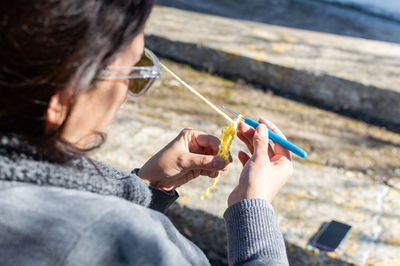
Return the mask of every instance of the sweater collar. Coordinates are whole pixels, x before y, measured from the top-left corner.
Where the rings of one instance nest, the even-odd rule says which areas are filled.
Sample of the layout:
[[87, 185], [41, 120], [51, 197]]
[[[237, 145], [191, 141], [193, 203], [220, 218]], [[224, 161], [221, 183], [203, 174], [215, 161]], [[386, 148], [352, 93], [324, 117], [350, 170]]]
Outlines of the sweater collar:
[[87, 191], [100, 194], [117, 196], [147, 207], [151, 200], [151, 194], [148, 185], [135, 175], [131, 173], [122, 172], [105, 165], [99, 162], [84, 158], [68, 159], [62, 162], [57, 162], [49, 153], [29, 144], [26, 140], [17, 136], [0, 136], [0, 180], [18, 183], [27, 183], [44, 186], [52, 186]]

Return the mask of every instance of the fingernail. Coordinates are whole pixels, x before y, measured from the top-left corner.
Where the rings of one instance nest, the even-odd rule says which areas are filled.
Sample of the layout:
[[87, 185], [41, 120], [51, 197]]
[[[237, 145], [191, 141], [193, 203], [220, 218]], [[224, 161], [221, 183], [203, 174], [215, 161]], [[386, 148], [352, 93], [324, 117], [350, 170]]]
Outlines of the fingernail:
[[264, 124], [260, 124], [258, 127], [258, 132], [261, 136], [266, 137], [267, 137], [267, 128]]
[[219, 168], [217, 169], [225, 167], [226, 163], [225, 160], [217, 156], [216, 156], [213, 162], [213, 167], [215, 168]]

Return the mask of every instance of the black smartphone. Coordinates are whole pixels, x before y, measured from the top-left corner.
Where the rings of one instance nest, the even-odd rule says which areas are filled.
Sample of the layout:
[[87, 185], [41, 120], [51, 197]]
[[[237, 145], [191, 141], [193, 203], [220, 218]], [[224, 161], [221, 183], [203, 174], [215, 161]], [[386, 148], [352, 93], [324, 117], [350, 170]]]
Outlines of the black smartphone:
[[329, 251], [336, 251], [347, 235], [350, 231], [352, 226], [333, 220], [325, 226], [318, 234], [314, 242], [314, 246], [322, 250]]

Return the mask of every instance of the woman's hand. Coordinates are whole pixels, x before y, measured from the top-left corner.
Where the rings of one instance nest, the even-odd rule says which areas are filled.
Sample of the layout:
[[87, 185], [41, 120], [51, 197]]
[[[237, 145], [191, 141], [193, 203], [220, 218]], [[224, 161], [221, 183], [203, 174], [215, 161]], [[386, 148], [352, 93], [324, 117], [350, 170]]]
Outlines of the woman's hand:
[[285, 138], [281, 131], [271, 122], [261, 118], [259, 120], [260, 124], [255, 130], [244, 123], [239, 124], [237, 135], [247, 146], [252, 155], [251, 157], [242, 151], [238, 155], [239, 159], [244, 166], [239, 180], [239, 184], [231, 193], [228, 199], [228, 207], [242, 199], [257, 198], [264, 199], [271, 203], [276, 195], [293, 173], [293, 167], [290, 152], [280, 145], [275, 143], [274, 151], [268, 143], [268, 134], [267, 127], [280, 136]]
[[191, 129], [184, 129], [176, 138], [148, 161], [144, 165], [138, 172], [138, 176], [152, 186], [162, 190], [170, 191], [186, 183], [192, 179], [200, 175], [215, 177], [218, 175], [218, 171], [225, 170], [226, 164], [225, 160], [216, 156], [220, 142], [218, 138], [214, 136], [198, 131]]

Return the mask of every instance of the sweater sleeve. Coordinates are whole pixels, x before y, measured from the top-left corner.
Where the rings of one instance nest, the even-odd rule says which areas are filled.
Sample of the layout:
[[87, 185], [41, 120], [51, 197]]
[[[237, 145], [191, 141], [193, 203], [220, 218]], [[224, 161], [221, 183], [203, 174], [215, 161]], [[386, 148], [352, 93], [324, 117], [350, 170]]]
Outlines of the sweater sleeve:
[[228, 208], [224, 214], [228, 237], [228, 255], [229, 265], [288, 265], [288, 261], [283, 237], [281, 233], [272, 207], [267, 201], [260, 199], [246, 199], [238, 202]]
[[[149, 186], [150, 192], [151, 190], [152, 198], [150, 204], [148, 207], [154, 210], [155, 210], [159, 211], [163, 213], [176, 201], [179, 196], [179, 195], [176, 190], [174, 190], [170, 192], [163, 191], [151, 186]], [[135, 168], [131, 173], [132, 174], [143, 182], [137, 174], [139, 170], [139, 168]]]
[[158, 189], [151, 186], [149, 186], [152, 193], [152, 200], [149, 206], [149, 208], [159, 211], [163, 213], [174, 203], [179, 196], [179, 194], [174, 190], [170, 192], [163, 191]]
[[[131, 196], [132, 199], [124, 197], [125, 198], [139, 204], [161, 212], [165, 212], [176, 200], [179, 196], [175, 190], [170, 192], [162, 191], [149, 185], [140, 178], [137, 174], [139, 168], [136, 168], [129, 173], [124, 172], [116, 169], [105, 164], [99, 161], [92, 160], [96, 165], [105, 175], [105, 176], [114, 180], [119, 180], [126, 185], [125, 191], [132, 191], [135, 193], [128, 193], [130, 194], [135, 194]], [[86, 162], [86, 167], [91, 166]]]

